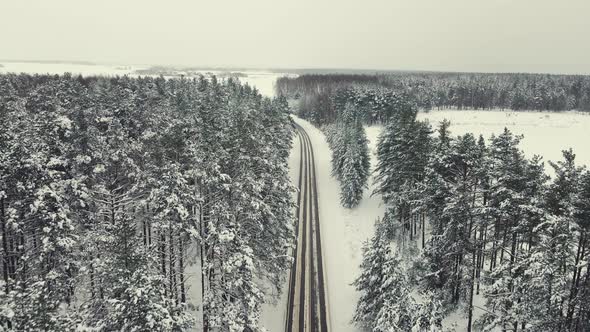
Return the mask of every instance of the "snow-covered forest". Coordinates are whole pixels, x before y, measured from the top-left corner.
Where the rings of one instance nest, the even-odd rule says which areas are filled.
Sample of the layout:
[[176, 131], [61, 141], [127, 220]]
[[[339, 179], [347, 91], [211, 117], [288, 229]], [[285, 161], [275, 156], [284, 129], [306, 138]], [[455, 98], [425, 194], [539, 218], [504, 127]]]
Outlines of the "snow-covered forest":
[[356, 113], [357, 109], [348, 104], [344, 104], [344, 109], [340, 114], [339, 118], [334, 124], [328, 125], [324, 128], [328, 142], [332, 151], [332, 165], [333, 175], [341, 182], [341, 188], [340, 193], [342, 205], [348, 208], [353, 208], [357, 206], [362, 198], [364, 190], [366, 189], [370, 174], [370, 160], [368, 144], [364, 127]]
[[[330, 74], [320, 75], [308, 74], [295, 77], [282, 77], [277, 82], [277, 93], [293, 98], [300, 99], [299, 110], [302, 115], [318, 125], [329, 123], [335, 119], [338, 102], [338, 95], [355, 93], [358, 106], [367, 107], [369, 103], [383, 103], [390, 104], [385, 93], [389, 91], [408, 96], [422, 109], [475, 109], [480, 110], [499, 109], [522, 110], [559, 111], [577, 110], [586, 112], [590, 111], [590, 77], [579, 75], [510, 74], [460, 73], [439, 73], [396, 72], [390, 73], [355, 75]], [[371, 123], [383, 122], [382, 114], [367, 111], [365, 119]]]
[[202, 330], [237, 331], [258, 331], [261, 304], [270, 301], [279, 294], [290, 263], [289, 251], [293, 241], [293, 186], [289, 178], [287, 161], [292, 145], [293, 130], [285, 98], [270, 99], [261, 96], [256, 89], [229, 79], [220, 82], [215, 78], [86, 77], [66, 75], [0, 75], [0, 193], [1, 260], [0, 331], [179, 331], [197, 327]]
[[[590, 197], [590, 174], [583, 164], [588, 160], [582, 149], [582, 163], [569, 149], [553, 162], [523, 150], [523, 137], [507, 129], [480, 137], [461, 123], [461, 113], [472, 118], [477, 111], [418, 113], [419, 103], [411, 93], [357, 83], [334, 90], [325, 99], [329, 112], [299, 108], [306, 95], [289, 102], [282, 96], [270, 99], [233, 78], [220, 81], [214, 76], [180, 77], [152, 77], [1, 74], [0, 115], [4, 124], [0, 143], [2, 260], [1, 328], [5, 330], [87, 331], [138, 330], [274, 331], [283, 325], [286, 287], [294, 240], [295, 182], [299, 165], [289, 111], [293, 108], [322, 130], [318, 131], [298, 117], [294, 119], [310, 133], [318, 155], [319, 206], [322, 222], [332, 329], [351, 331], [449, 331], [469, 329], [476, 331], [584, 331], [589, 328], [588, 225]], [[556, 121], [557, 127], [570, 126], [550, 113], [535, 121]], [[450, 112], [461, 128], [454, 135], [454, 124], [443, 119]], [[323, 163], [322, 139], [325, 135], [328, 163]]]
[[590, 0], [509, 0], [237, 1], [54, 0], [0, 1], [0, 332], [590, 332], [590, 43]]
[[[485, 140], [470, 134], [454, 137], [448, 121], [439, 124], [432, 139], [424, 139], [422, 127], [428, 133], [429, 125], [415, 120], [415, 113], [407, 112], [388, 123], [379, 139], [377, 175], [378, 191], [387, 205], [387, 211], [379, 223], [375, 237], [365, 250], [363, 273], [356, 283], [362, 292], [378, 292], [381, 296], [361, 299], [358, 308], [363, 314], [358, 320], [378, 331], [385, 331], [387, 324], [396, 324], [400, 330], [409, 330], [418, 323], [420, 330], [440, 324], [444, 316], [458, 309], [467, 313], [467, 330], [588, 331], [589, 300], [588, 241], [587, 237], [590, 199], [590, 171], [575, 163], [575, 152], [565, 149], [562, 161], [550, 164], [556, 175], [551, 179], [546, 175], [541, 157], [526, 158], [519, 147], [520, 137], [507, 130]], [[383, 291], [390, 281], [387, 273], [382, 270], [372, 271], [376, 259], [392, 260], [394, 266], [400, 266], [396, 257], [390, 258], [383, 252], [390, 242], [405, 259], [403, 279], [397, 282], [390, 295]], [[420, 314], [378, 320], [382, 310], [401, 310], [397, 305], [408, 302], [419, 309], [409, 311]], [[476, 306], [485, 312], [476, 319], [472, 316]], [[420, 300], [415, 303], [410, 290], [419, 294]]]
[[[464, 325], [468, 331], [585, 331], [590, 330], [590, 284], [588, 228], [590, 224], [590, 172], [585, 165], [577, 163], [575, 151], [564, 149], [560, 160], [546, 162], [540, 155], [526, 156], [520, 145], [523, 138], [506, 128], [488, 138], [467, 132], [455, 137], [451, 122], [444, 120], [435, 124], [417, 118], [420, 97], [407, 90], [401, 92], [381, 86], [373, 88], [362, 75], [358, 81], [344, 74], [342, 81], [351, 81], [333, 90], [331, 85], [340, 79], [336, 75], [313, 77], [321, 82], [310, 84], [312, 97], [293, 89], [290, 96], [299, 100], [300, 115], [323, 128], [332, 152], [332, 173], [351, 196], [358, 178], [343, 178], [341, 169], [348, 151], [354, 149], [338, 141], [356, 131], [359, 123], [383, 125], [375, 150], [377, 161], [373, 173], [374, 192], [385, 205], [385, 214], [375, 221], [374, 234], [363, 246], [360, 270], [353, 284], [359, 294], [353, 319], [357, 326], [373, 331], [453, 331]], [[370, 165], [357, 162], [362, 175], [369, 171]], [[361, 125], [360, 142], [367, 142]], [[282, 81], [298, 82], [297, 78]], [[316, 93], [324, 87], [326, 93]]]

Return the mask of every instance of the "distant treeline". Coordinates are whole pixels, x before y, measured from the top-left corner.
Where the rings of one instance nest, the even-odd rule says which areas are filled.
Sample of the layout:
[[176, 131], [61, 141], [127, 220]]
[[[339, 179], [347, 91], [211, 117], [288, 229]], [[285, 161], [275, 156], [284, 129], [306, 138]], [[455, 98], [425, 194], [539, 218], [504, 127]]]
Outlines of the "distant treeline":
[[445, 108], [464, 109], [496, 109], [566, 111], [571, 110], [590, 111], [590, 76], [574, 75], [521, 74], [452, 73], [405, 73], [398, 72], [387, 74], [363, 75], [346, 74], [304, 75], [295, 78], [287, 77], [280, 78], [276, 84], [277, 94], [300, 100], [300, 113], [304, 116], [313, 116], [316, 123], [331, 122], [335, 119], [335, 108], [334, 98], [340, 90], [348, 89], [367, 94], [367, 90], [376, 95], [378, 103], [381, 94], [405, 95], [421, 109], [441, 109]]

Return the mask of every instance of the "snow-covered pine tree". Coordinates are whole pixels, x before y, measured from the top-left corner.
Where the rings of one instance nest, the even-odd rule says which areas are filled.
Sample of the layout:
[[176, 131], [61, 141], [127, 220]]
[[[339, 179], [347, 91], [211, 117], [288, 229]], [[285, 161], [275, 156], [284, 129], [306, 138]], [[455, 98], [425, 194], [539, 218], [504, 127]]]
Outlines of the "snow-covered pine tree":
[[[434, 183], [442, 181], [441, 188], [445, 188], [443, 206], [438, 208], [441, 214], [436, 217], [439, 223], [425, 249], [425, 256], [429, 270], [426, 275], [426, 288], [436, 290], [440, 295], [444, 295], [442, 299], [443, 305], [448, 309], [457, 306], [462, 298], [468, 302], [468, 312], [471, 317], [471, 304], [473, 296], [476, 270], [477, 236], [482, 227], [481, 208], [483, 201], [483, 193], [479, 182], [481, 175], [483, 163], [482, 156], [475, 138], [471, 133], [457, 138], [447, 151], [448, 155], [443, 157], [445, 161], [443, 168], [433, 168], [429, 173], [427, 183]], [[441, 171], [437, 173], [434, 169]]]
[[8, 109], [9, 115], [26, 115], [26, 117], [16, 117], [6, 124], [13, 125], [10, 150], [3, 153], [12, 163], [3, 175], [6, 184], [12, 184], [2, 190], [4, 271], [6, 275], [5, 296], [8, 317], [4, 320], [8, 329], [23, 330], [67, 331], [73, 329], [75, 320], [74, 313], [61, 310], [63, 305], [71, 302], [74, 278], [79, 268], [75, 251], [78, 239], [75, 230], [74, 211], [83, 198], [80, 192], [79, 184], [69, 171], [69, 157], [73, 147], [68, 141], [73, 130], [71, 121], [56, 96], [56, 83], [32, 87], [25, 99], [15, 98]]
[[364, 128], [357, 109], [349, 102], [344, 104], [343, 108], [340, 112], [337, 122], [324, 127], [324, 132], [327, 136], [327, 140], [332, 151], [332, 175], [340, 181], [341, 190], [340, 192], [341, 202], [344, 207], [353, 208], [357, 206], [361, 200], [369, 178], [370, 160], [368, 148], [368, 142]]
[[586, 170], [580, 177], [579, 186], [579, 192], [574, 204], [574, 217], [580, 229], [580, 238], [576, 258], [577, 262], [574, 266], [578, 266], [572, 279], [572, 285], [571, 300], [568, 313], [569, 323], [569, 328], [574, 331], [582, 331], [590, 329], [590, 239], [590, 171]]
[[417, 305], [418, 308], [414, 315], [414, 320], [411, 332], [429, 332], [442, 331], [443, 326], [442, 325], [444, 314], [442, 310], [442, 304], [437, 294], [433, 292], [427, 292], [429, 293], [423, 294], [424, 302]]
[[453, 141], [449, 130], [450, 122], [443, 120], [437, 129], [438, 136], [433, 141], [433, 147], [425, 171], [425, 176], [419, 187], [417, 195], [420, 197], [420, 202], [426, 209], [433, 235], [438, 235], [443, 234], [447, 220], [442, 217], [442, 213], [445, 207], [445, 201], [450, 195], [450, 187], [444, 179], [451, 176], [450, 165], [452, 164], [450, 159], [451, 153], [451, 145]]
[[375, 171], [375, 183], [377, 187], [373, 194], [381, 194], [385, 202], [389, 205], [392, 217], [391, 222], [397, 220], [402, 231], [402, 239], [406, 238], [413, 239], [417, 229], [415, 223], [414, 213], [421, 211], [422, 206], [411, 203], [416, 199], [415, 194], [418, 183], [422, 181], [430, 150], [430, 127], [427, 123], [416, 121], [416, 106], [409, 102], [404, 102], [392, 116], [379, 137], [377, 152], [378, 161]]
[[389, 241], [382, 235], [385, 233], [379, 230], [383, 227], [380, 218], [375, 221], [376, 231], [370, 241], [365, 242], [362, 249], [363, 253], [363, 259], [361, 265], [361, 274], [353, 283], [357, 291], [361, 293], [360, 297], [357, 304], [353, 320], [357, 324], [370, 328], [374, 327], [378, 313], [383, 304], [380, 294], [382, 284], [386, 277], [384, 268], [386, 260], [389, 259], [391, 252]]
[[361, 265], [361, 274], [353, 284], [361, 294], [357, 304], [353, 321], [357, 324], [373, 331], [410, 331], [413, 325], [415, 304], [413, 299], [410, 295], [409, 287], [398, 255], [391, 253], [390, 240], [384, 236], [383, 225], [379, 219], [376, 222], [376, 231], [370, 242], [366, 242], [363, 248], [363, 261]]
[[375, 181], [377, 188], [374, 193], [381, 194], [385, 202], [397, 202], [396, 192], [404, 183], [409, 181], [413, 175], [412, 170], [410, 146], [413, 141], [414, 127], [417, 111], [415, 107], [410, 107], [402, 109], [390, 119], [380, 135], [378, 140], [377, 151], [378, 162], [375, 171], [376, 172]]
[[[284, 276], [283, 272], [288, 266], [287, 251], [293, 241], [291, 187], [287, 182], [276, 183], [277, 179], [288, 179], [285, 163], [292, 130], [288, 127], [288, 118], [284, 112], [284, 105], [261, 99], [254, 89], [230, 85], [226, 89], [228, 99], [225, 127], [218, 137], [223, 150], [217, 155], [220, 175], [219, 182], [211, 182], [206, 190], [216, 195], [205, 199], [204, 238], [206, 242], [204, 248], [204, 318], [207, 328], [220, 328], [224, 330], [237, 331], [248, 329], [255, 331], [261, 329], [258, 322], [260, 307], [267, 293], [259, 281], [266, 278], [278, 285]], [[273, 122], [282, 125], [276, 132], [265, 130], [262, 125]], [[275, 146], [274, 142], [282, 140], [282, 146]], [[276, 135], [284, 135], [280, 140]], [[274, 111], [275, 104], [280, 108]]]
[[368, 143], [363, 126], [359, 121], [342, 129], [343, 140], [345, 143], [345, 151], [342, 160], [340, 172], [341, 196], [341, 202], [344, 207], [349, 208], [353, 208], [357, 206], [361, 200], [364, 190], [367, 186], [370, 164], [369, 158]]
[[[501, 325], [503, 329], [518, 323], [511, 321], [509, 310], [514, 308], [513, 303], [516, 303], [513, 296], [516, 285], [517, 276], [513, 274], [512, 268], [518, 261], [516, 255], [519, 225], [523, 222], [521, 206], [524, 203], [520, 194], [525, 189], [524, 176], [524, 166], [525, 162], [522, 152], [517, 148], [521, 137], [515, 137], [506, 127], [504, 132], [496, 137], [492, 135], [490, 147], [490, 170], [489, 174], [490, 180], [488, 213], [494, 222], [493, 242], [491, 258], [491, 272], [488, 278], [483, 279], [493, 284], [485, 293], [490, 305], [501, 319]], [[497, 263], [497, 252], [501, 256]], [[503, 249], [512, 246], [511, 251]], [[499, 292], [500, 296], [493, 295]]]
[[387, 258], [384, 263], [383, 270], [385, 277], [382, 281], [379, 293], [380, 298], [379, 303], [382, 303], [377, 313], [375, 322], [372, 330], [376, 332], [403, 331], [411, 331], [414, 324], [416, 309], [416, 305], [410, 293], [410, 288], [406, 280], [405, 271], [402, 266], [402, 262], [397, 253], [395, 253]]
[[531, 161], [525, 159], [523, 153], [518, 147], [521, 137], [514, 135], [506, 128], [503, 133], [492, 138], [490, 146], [490, 168], [489, 175], [490, 181], [488, 195], [489, 200], [488, 213], [493, 225], [490, 235], [491, 249], [489, 272], [483, 280], [489, 285], [484, 293], [488, 307], [494, 308], [493, 313], [489, 312], [483, 315], [480, 320], [488, 329], [496, 327], [516, 329], [527, 324], [527, 313], [521, 308], [529, 303], [524, 302], [527, 283], [526, 268], [530, 253], [525, 247], [529, 248], [534, 241], [534, 237], [530, 230], [538, 225], [544, 213], [542, 209], [542, 198], [545, 178], [540, 160], [536, 157]]

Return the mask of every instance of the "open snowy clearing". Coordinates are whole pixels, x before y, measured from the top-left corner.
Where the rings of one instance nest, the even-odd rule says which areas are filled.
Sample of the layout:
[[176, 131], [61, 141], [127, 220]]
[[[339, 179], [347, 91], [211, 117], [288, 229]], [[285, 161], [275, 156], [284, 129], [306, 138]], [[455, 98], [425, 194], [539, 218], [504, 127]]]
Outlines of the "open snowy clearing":
[[[562, 160], [561, 150], [572, 148], [576, 156], [576, 160], [578, 164], [590, 165], [590, 151], [587, 146], [590, 141], [590, 114], [567, 112], [558, 113], [554, 112], [523, 112], [505, 111], [446, 110], [442, 111], [419, 112], [418, 116], [419, 120], [427, 119], [434, 128], [445, 118], [451, 121], [451, 133], [455, 136], [471, 132], [477, 135], [482, 134], [487, 140], [493, 134], [500, 134], [505, 127], [514, 133], [525, 136], [520, 145], [526, 156], [530, 157], [536, 154], [542, 156], [545, 162]], [[549, 174], [553, 174], [550, 166], [546, 165]], [[375, 129], [378, 135], [380, 129]]]

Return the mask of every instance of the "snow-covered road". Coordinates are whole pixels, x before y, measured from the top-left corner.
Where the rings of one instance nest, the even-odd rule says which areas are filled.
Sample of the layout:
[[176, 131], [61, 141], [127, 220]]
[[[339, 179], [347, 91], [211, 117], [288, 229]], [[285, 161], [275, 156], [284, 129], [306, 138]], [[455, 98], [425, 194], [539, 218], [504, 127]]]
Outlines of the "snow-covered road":
[[[362, 256], [361, 250], [363, 242], [372, 236], [374, 220], [384, 214], [384, 207], [379, 196], [369, 196], [373, 189], [372, 178], [360, 204], [356, 209], [346, 209], [341, 206], [339, 196], [339, 183], [331, 174], [331, 153], [323, 133], [307, 121], [294, 117], [294, 120], [308, 132], [316, 155], [316, 162], [319, 204], [327, 288], [332, 331], [361, 331], [351, 323], [358, 295], [351, 284], [358, 275]], [[451, 130], [455, 136], [469, 132], [482, 133], [487, 139], [493, 133], [499, 133], [506, 126], [515, 133], [525, 135], [521, 147], [527, 155], [540, 154], [547, 160], [558, 160], [561, 156], [561, 150], [572, 146], [580, 164], [590, 165], [590, 150], [586, 149], [590, 138], [590, 116], [576, 113], [511, 112], [495, 111], [433, 111], [428, 113], [420, 113], [419, 118], [429, 120], [433, 126], [443, 119], [450, 119], [452, 123]], [[281, 303], [266, 305], [263, 317], [263, 324], [270, 331], [282, 331], [284, 327], [284, 311], [286, 307], [286, 297], [284, 296]], [[371, 155], [372, 168], [376, 164], [375, 154], [376, 142], [382, 126], [366, 127]], [[299, 143], [296, 139], [290, 161], [293, 184], [297, 181], [297, 172], [299, 168]], [[461, 327], [463, 316], [458, 313], [445, 321], [457, 321]]]
[[[365, 193], [362, 201], [356, 209], [346, 209], [341, 206], [339, 195], [339, 182], [331, 176], [331, 153], [323, 133], [308, 122], [297, 117], [293, 117], [296, 123], [303, 127], [309, 135], [315, 154], [315, 160], [317, 175], [320, 224], [322, 229], [321, 236], [327, 288], [327, 306], [329, 310], [331, 331], [361, 331], [351, 323], [358, 295], [354, 288], [351, 284], [359, 273], [359, 266], [361, 262], [361, 251], [362, 243], [372, 235], [375, 218], [382, 216], [384, 208], [379, 197], [369, 197], [373, 189], [372, 183]], [[265, 304], [261, 323], [270, 331], [284, 331], [285, 308], [287, 307], [287, 285], [283, 286], [283, 295], [277, 303]], [[294, 184], [298, 180], [300, 142], [296, 138], [290, 158], [291, 177]], [[379, 128], [369, 129], [370, 147], [373, 152], [376, 143], [371, 131], [377, 132]], [[376, 162], [372, 155], [372, 163]]]

